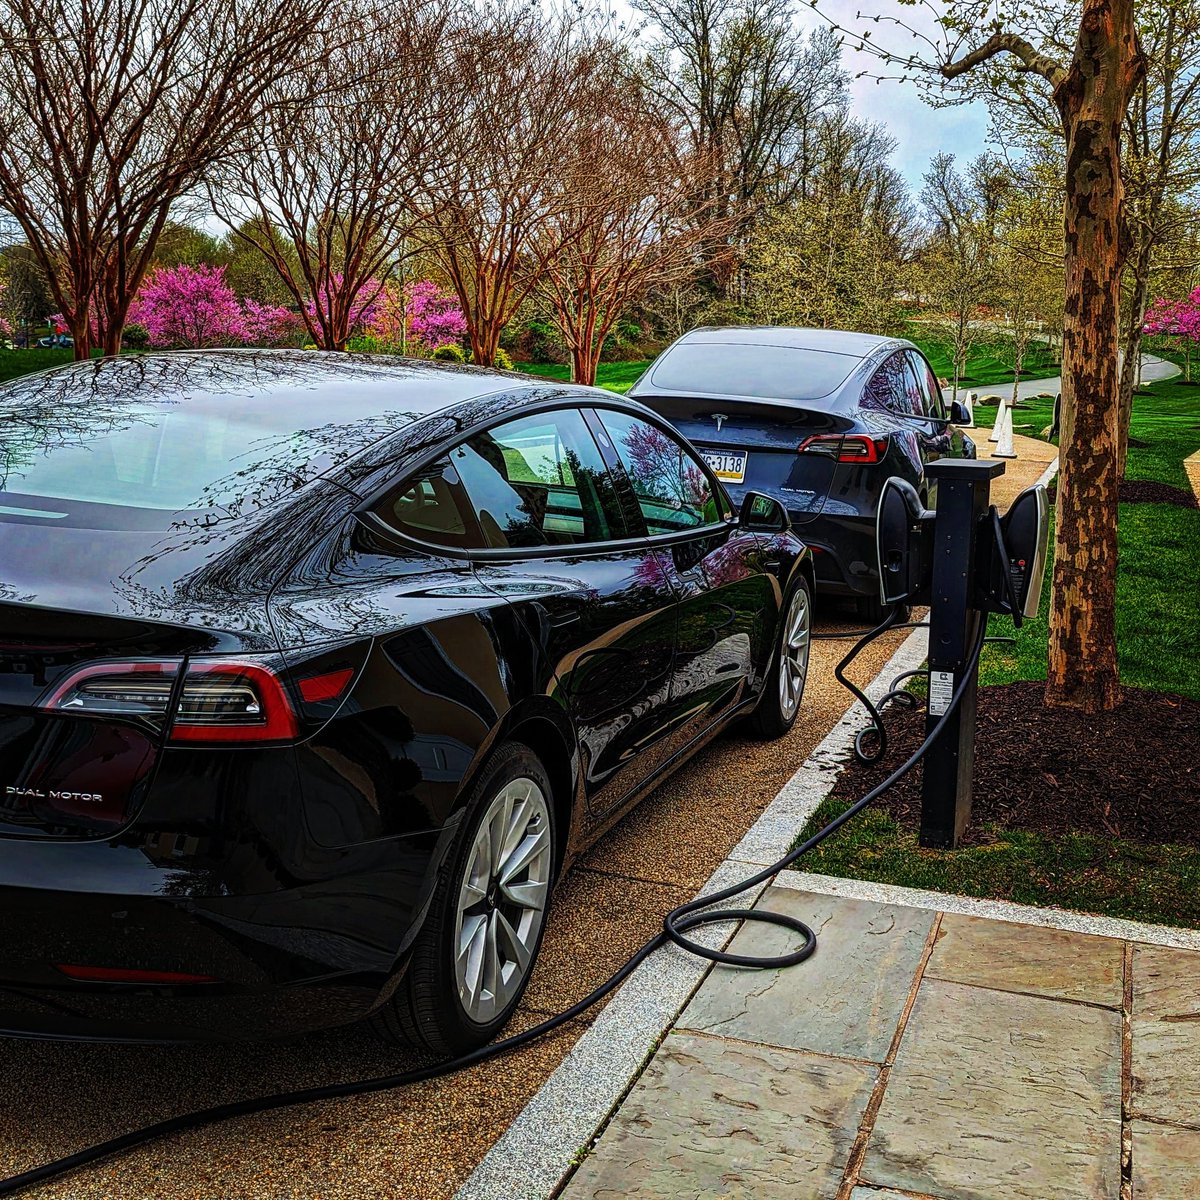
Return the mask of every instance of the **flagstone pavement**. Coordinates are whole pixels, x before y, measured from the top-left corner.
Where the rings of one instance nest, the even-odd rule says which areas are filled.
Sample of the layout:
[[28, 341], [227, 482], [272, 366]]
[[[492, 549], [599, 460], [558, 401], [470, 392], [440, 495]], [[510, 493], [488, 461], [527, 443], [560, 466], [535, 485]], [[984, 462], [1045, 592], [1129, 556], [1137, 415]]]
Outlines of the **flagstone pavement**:
[[[806, 920], [820, 935], [817, 953], [802, 966], [769, 972], [714, 966], [562, 1193], [567, 1200], [727, 1197], [763, 1200], [1191, 1200], [1200, 1195], [1200, 952], [913, 907], [821, 895], [775, 886], [758, 903]], [[773, 954], [786, 948], [788, 933], [776, 926], [745, 924], [731, 946], [742, 953]]]

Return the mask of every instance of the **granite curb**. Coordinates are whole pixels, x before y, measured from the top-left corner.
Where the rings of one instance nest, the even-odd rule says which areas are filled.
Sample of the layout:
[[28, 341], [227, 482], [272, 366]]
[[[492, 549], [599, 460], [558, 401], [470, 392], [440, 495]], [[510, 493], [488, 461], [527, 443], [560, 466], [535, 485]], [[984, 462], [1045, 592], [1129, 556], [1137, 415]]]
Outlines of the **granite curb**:
[[[640, 1074], [658, 1044], [704, 979], [711, 965], [671, 945], [658, 950], [634, 972], [456, 1193], [455, 1200], [546, 1200], [553, 1195]], [[783, 788], [699, 893], [710, 894], [781, 858], [787, 851], [796, 834], [833, 785], [851, 755], [854, 735], [869, 724], [869, 716], [856, 701]], [[915, 629], [864, 691], [875, 701], [885, 694], [896, 676], [920, 666], [927, 654], [927, 630]], [[706, 927], [696, 939], [710, 945], [724, 945], [737, 929], [734, 922]], [[728, 907], [750, 907], [767, 886], [765, 882], [733, 898]]]

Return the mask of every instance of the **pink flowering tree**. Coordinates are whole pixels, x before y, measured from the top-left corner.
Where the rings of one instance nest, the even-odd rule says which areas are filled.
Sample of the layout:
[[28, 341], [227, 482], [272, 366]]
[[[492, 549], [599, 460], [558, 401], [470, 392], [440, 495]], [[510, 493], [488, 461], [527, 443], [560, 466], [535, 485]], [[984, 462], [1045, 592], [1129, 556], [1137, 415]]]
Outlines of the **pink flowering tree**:
[[350, 337], [371, 327], [376, 318], [384, 285], [380, 279], [372, 277], [356, 285], [339, 272], [330, 275], [328, 286], [319, 285], [314, 296], [305, 303], [303, 311], [305, 324], [314, 342], [322, 348], [344, 350]]
[[147, 278], [129, 310], [128, 323], [140, 325], [146, 329], [151, 346], [159, 347], [204, 348], [244, 344], [272, 346], [294, 341], [302, 325], [301, 318], [284, 307], [261, 304], [250, 298], [240, 301], [224, 277], [225, 268], [202, 265], [155, 269]]
[[408, 284], [402, 288], [393, 283], [386, 285], [378, 295], [372, 320], [365, 331], [386, 346], [413, 354], [429, 353], [444, 345], [457, 342], [466, 333], [466, 322], [457, 297], [443, 292], [434, 282], [426, 280]]
[[181, 265], [173, 268], [158, 268], [147, 277], [129, 311], [128, 321], [146, 327], [152, 345], [160, 347], [183, 347], [195, 349], [245, 343], [248, 333], [246, 317], [234, 291], [225, 280], [223, 267]]
[[304, 327], [303, 317], [285, 307], [262, 304], [249, 297], [242, 300], [242, 307], [245, 330], [245, 340], [248, 344], [262, 346], [277, 346], [295, 344]]
[[1184, 300], [1172, 300], [1162, 297], [1155, 300], [1147, 311], [1143, 328], [1145, 333], [1174, 338], [1184, 354], [1184, 380], [1191, 383], [1191, 359], [1193, 347], [1200, 341], [1200, 288], [1196, 288]]
[[467, 323], [458, 296], [445, 293], [433, 282], [427, 280], [409, 284], [404, 291], [404, 313], [411, 336], [427, 351], [431, 352], [444, 345], [458, 342], [467, 333]]

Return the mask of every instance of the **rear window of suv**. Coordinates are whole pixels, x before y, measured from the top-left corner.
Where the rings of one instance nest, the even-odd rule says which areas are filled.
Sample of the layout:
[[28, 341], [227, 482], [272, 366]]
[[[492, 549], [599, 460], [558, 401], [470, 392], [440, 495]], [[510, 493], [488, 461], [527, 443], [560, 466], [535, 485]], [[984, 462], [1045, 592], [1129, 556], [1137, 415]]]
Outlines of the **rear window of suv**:
[[861, 360], [854, 356], [795, 347], [738, 343], [685, 342], [670, 349], [651, 370], [650, 381], [657, 389], [691, 395], [736, 396], [759, 399], [814, 400], [830, 394], [848, 377]]

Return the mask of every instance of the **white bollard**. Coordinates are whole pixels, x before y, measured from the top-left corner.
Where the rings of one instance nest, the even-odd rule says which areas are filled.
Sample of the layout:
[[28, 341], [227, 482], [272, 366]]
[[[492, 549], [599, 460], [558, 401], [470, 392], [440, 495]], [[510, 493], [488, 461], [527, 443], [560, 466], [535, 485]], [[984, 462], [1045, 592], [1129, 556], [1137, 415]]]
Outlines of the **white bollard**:
[[1012, 412], [1012, 406], [1006, 402], [1002, 406], [1003, 419], [996, 448], [992, 454], [992, 458], [999, 458], [1014, 459], [1018, 457], [1015, 451]]
[[999, 441], [1003, 425], [1005, 412], [1008, 407], [1007, 397], [999, 397], [999, 406], [991, 433], [988, 439], [989, 442], [995, 443]]

